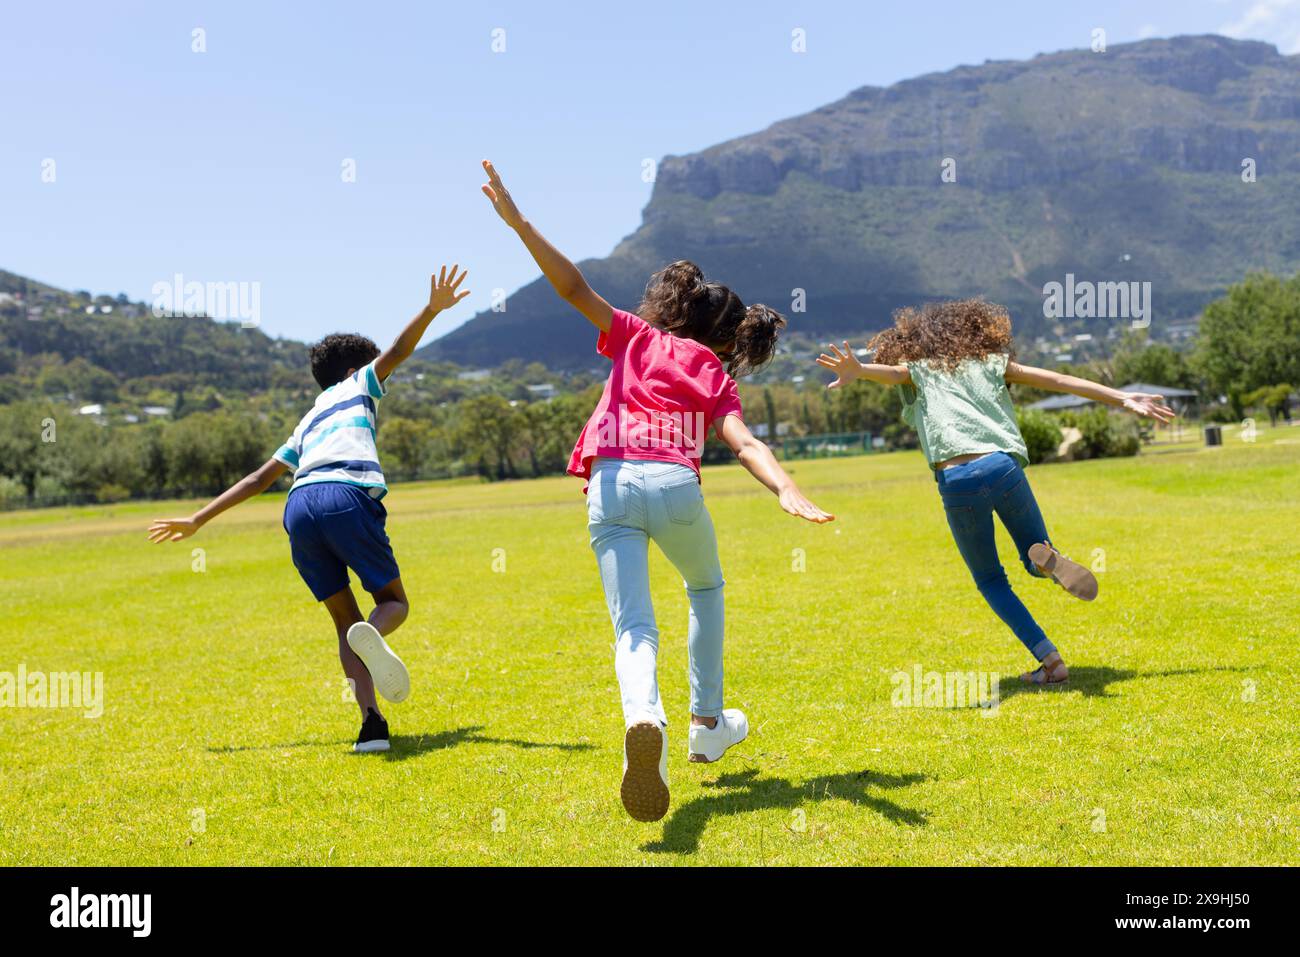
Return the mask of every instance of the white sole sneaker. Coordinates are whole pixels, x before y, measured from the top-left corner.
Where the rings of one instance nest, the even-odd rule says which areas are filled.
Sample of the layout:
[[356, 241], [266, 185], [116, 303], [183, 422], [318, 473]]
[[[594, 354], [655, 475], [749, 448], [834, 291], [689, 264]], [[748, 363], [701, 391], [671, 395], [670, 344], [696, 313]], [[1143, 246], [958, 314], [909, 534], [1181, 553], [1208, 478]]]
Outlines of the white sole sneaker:
[[390, 742], [387, 740], [374, 740], [363, 743], [354, 743], [353, 750], [356, 753], [371, 753], [386, 752], [390, 750]]
[[739, 709], [727, 709], [719, 716], [715, 728], [692, 724], [689, 734], [688, 753], [688, 760], [693, 763], [711, 763], [720, 759], [729, 748], [744, 741], [748, 734], [748, 725], [746, 716]]
[[659, 821], [667, 812], [670, 800], [667, 778], [667, 735], [656, 721], [644, 719], [630, 725], [625, 734], [624, 770], [620, 791], [622, 802], [629, 815], [635, 820], [643, 822]]
[[346, 636], [348, 645], [363, 662], [370, 674], [377, 691], [387, 700], [396, 703], [403, 702], [410, 694], [410, 680], [407, 668], [386, 643], [378, 631], [366, 621], [354, 623], [349, 629]]

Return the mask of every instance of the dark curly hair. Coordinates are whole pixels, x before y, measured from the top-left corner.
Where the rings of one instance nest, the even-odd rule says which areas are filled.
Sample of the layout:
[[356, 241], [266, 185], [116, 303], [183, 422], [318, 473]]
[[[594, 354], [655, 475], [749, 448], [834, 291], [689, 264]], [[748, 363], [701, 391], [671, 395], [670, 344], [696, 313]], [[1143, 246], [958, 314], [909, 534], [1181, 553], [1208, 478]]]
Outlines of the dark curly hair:
[[726, 364], [728, 373], [735, 377], [746, 375], [763, 367], [773, 356], [780, 330], [787, 324], [785, 318], [769, 307], [759, 304], [747, 306], [727, 287], [715, 281], [706, 281], [701, 270], [692, 262], [679, 260], [651, 276], [637, 313], [647, 322], [671, 334], [697, 341], [713, 349]]
[[345, 379], [351, 370], [360, 369], [379, 356], [379, 349], [371, 339], [357, 334], [330, 334], [310, 348], [310, 359], [312, 375], [323, 390]]
[[894, 326], [875, 335], [867, 345], [874, 354], [872, 361], [880, 364], [895, 365], [924, 360], [950, 373], [965, 359], [982, 359], [991, 354], [1005, 353], [1014, 358], [1010, 316], [1004, 307], [977, 298], [924, 304], [921, 308], [907, 307], [894, 312]]

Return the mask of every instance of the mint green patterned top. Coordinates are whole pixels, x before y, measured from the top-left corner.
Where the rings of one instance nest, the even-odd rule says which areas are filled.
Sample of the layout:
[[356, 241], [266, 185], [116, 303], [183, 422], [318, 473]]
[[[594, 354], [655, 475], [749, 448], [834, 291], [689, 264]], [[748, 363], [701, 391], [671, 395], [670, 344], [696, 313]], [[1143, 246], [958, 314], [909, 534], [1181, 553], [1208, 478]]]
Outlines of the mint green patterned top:
[[907, 364], [913, 384], [898, 386], [903, 403], [902, 419], [917, 430], [922, 450], [931, 466], [960, 455], [1001, 451], [1008, 453], [1023, 466], [1028, 465], [1027, 449], [1019, 429], [1005, 378], [1008, 354], [990, 354], [982, 360], [972, 359], [963, 360], [951, 374], [923, 360]]

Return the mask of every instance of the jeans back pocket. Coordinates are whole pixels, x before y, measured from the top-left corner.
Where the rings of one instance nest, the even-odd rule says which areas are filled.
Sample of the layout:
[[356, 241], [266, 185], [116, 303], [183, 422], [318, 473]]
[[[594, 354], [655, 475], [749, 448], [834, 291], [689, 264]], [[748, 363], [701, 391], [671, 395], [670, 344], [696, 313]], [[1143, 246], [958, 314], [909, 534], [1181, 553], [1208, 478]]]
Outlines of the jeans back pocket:
[[697, 521], [703, 509], [703, 499], [699, 481], [693, 478], [685, 481], [662, 487], [661, 491], [670, 520], [676, 524], [691, 525]]
[[617, 522], [627, 515], [626, 488], [621, 487], [615, 474], [602, 472], [593, 475], [589, 481], [587, 495], [588, 516], [590, 523]]

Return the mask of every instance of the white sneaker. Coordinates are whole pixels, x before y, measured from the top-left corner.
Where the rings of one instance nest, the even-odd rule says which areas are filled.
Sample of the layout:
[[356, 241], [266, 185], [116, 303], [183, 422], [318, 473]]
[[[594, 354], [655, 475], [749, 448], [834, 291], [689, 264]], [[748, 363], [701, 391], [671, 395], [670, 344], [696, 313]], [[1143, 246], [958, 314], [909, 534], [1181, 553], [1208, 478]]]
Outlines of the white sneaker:
[[690, 762], [709, 763], [719, 760], [729, 748], [745, 740], [748, 734], [748, 724], [746, 716], [738, 709], [727, 709], [718, 717], [715, 727], [711, 729], [703, 725], [692, 724], [690, 728], [688, 753]]
[[349, 629], [346, 638], [349, 646], [363, 662], [370, 674], [376, 689], [385, 699], [397, 703], [407, 699], [410, 689], [410, 679], [406, 666], [388, 646], [378, 631], [366, 621], [354, 623]]
[[667, 777], [667, 761], [668, 749], [666, 732], [654, 718], [645, 715], [628, 727], [625, 734], [624, 765], [620, 794], [624, 807], [634, 820], [645, 822], [658, 821], [667, 813], [670, 798]]

